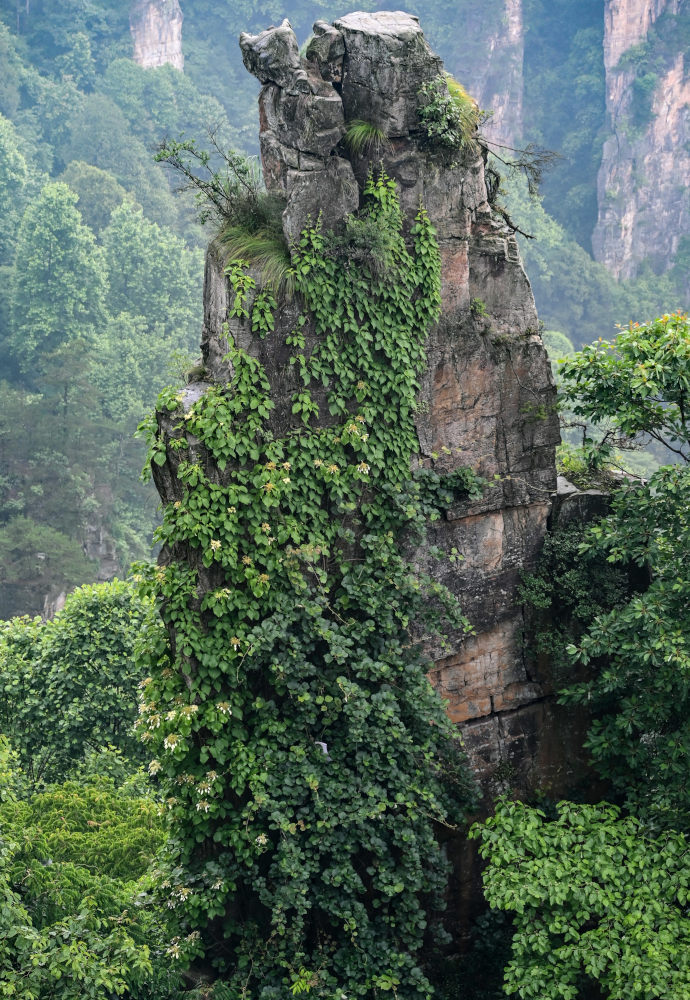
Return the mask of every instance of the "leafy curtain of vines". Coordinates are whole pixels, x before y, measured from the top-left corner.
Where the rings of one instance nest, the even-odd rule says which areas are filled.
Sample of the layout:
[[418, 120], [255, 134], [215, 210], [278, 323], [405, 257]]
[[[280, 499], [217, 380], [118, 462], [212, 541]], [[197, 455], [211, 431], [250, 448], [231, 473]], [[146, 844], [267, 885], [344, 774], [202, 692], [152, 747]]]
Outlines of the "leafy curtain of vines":
[[[429, 470], [409, 471], [417, 443], [413, 414], [427, 331], [440, 311], [440, 260], [433, 227], [421, 207], [406, 239], [394, 182], [383, 176], [368, 180], [360, 221], [385, 231], [390, 249], [384, 274], [363, 256], [345, 265], [328, 252], [328, 236], [317, 226], [305, 231], [293, 255], [296, 288], [305, 310], [288, 338], [303, 386], [292, 398], [296, 429], [279, 438], [270, 431], [270, 385], [258, 360], [231, 345], [233, 376], [228, 386], [213, 386], [186, 411], [175, 393], [163, 393], [158, 407], [180, 417], [172, 433], [152, 441], [152, 460], [165, 463], [165, 448], [187, 449], [189, 436], [201, 442], [211, 462], [182, 461], [178, 472], [181, 498], [167, 505], [160, 536], [172, 561], [143, 573], [142, 587], [157, 598], [172, 639], [151, 656], [150, 678], [144, 684], [139, 729], [157, 756], [151, 766], [166, 786], [172, 834], [172, 872], [160, 891], [179, 918], [180, 932], [169, 952], [189, 961], [204, 955], [232, 997], [282, 998], [304, 990], [321, 997], [372, 997], [395, 990], [409, 1000], [431, 995], [420, 958], [431, 911], [440, 909], [447, 868], [433, 830], [460, 822], [473, 796], [457, 736], [429, 682], [418, 630], [468, 627], [451, 595], [408, 562], [400, 551], [459, 494], [476, 493], [480, 484], [466, 468], [444, 478]], [[271, 332], [270, 305], [236, 261], [228, 270], [235, 294], [232, 308], [261, 334]], [[311, 391], [318, 382], [325, 387], [329, 418], [321, 421]], [[315, 328], [317, 347], [306, 352], [307, 323]]]

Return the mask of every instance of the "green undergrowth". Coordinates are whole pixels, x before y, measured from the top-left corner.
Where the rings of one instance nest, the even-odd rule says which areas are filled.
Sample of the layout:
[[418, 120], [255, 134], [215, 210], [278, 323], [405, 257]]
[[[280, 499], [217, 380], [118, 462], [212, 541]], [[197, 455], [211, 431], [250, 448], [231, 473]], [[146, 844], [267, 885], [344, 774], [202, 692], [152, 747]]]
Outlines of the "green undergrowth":
[[430, 148], [437, 152], [449, 155], [463, 151], [472, 154], [478, 151], [477, 132], [481, 118], [481, 112], [476, 102], [460, 83], [449, 74], [445, 74], [421, 86], [419, 93], [419, 117], [421, 129]]
[[[474, 795], [457, 734], [427, 678], [428, 663], [420, 642], [444, 629], [469, 627], [454, 598], [402, 554], [457, 496], [477, 495], [480, 482], [465, 468], [446, 476], [410, 465], [418, 446], [414, 420], [426, 333], [440, 311], [440, 261], [434, 230], [421, 207], [406, 238], [394, 183], [384, 176], [368, 179], [362, 217], [386, 234], [391, 250], [385, 278], [360, 261], [343, 268], [318, 225], [303, 232], [294, 252], [294, 280], [303, 311], [287, 339], [301, 384], [292, 401], [294, 428], [279, 438], [272, 433], [270, 385], [259, 361], [231, 344], [232, 380], [210, 389], [186, 411], [172, 390], [158, 401], [174, 431], [151, 441], [153, 462], [166, 462], [166, 446], [180, 455], [178, 499], [167, 505], [160, 535], [165, 559], [156, 569], [142, 570], [142, 588], [156, 597], [175, 644], [163, 641], [151, 659], [140, 715], [141, 736], [157, 756], [151, 766], [163, 786], [171, 822], [171, 870], [160, 899], [178, 917], [179, 933], [172, 945], [186, 961], [203, 961], [219, 978], [215, 996], [272, 1000], [303, 992], [323, 998], [432, 995], [422, 963], [422, 945], [444, 937], [438, 919], [447, 868], [433, 831], [461, 823]], [[234, 316], [253, 324], [257, 291], [242, 265], [230, 265]], [[204, 444], [208, 461], [185, 460], [188, 435]], [[270, 333], [270, 308], [264, 298], [258, 333]], [[316, 348], [307, 350], [306, 329], [316, 332]], [[316, 385], [325, 389], [325, 404], [311, 396]]]

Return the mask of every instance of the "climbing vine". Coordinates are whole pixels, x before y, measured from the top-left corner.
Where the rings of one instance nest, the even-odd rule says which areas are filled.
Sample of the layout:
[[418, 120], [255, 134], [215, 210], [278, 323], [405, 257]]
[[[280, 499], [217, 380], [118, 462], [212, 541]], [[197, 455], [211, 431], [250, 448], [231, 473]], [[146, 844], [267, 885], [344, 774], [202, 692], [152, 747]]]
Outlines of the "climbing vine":
[[[151, 654], [150, 678], [144, 683], [139, 729], [156, 756], [150, 767], [164, 784], [173, 835], [171, 874], [160, 889], [180, 920], [171, 954], [190, 961], [202, 955], [223, 984], [223, 996], [270, 1000], [305, 991], [324, 998], [400, 995], [409, 1000], [431, 996], [419, 956], [432, 910], [440, 909], [446, 870], [433, 826], [460, 822], [473, 796], [457, 736], [428, 680], [419, 630], [468, 627], [450, 593], [419, 572], [402, 554], [430, 519], [437, 519], [456, 496], [477, 493], [479, 481], [465, 468], [445, 478], [428, 469], [409, 470], [417, 445], [414, 418], [426, 333], [440, 309], [440, 261], [433, 227], [421, 207], [406, 239], [394, 183], [382, 175], [367, 182], [363, 216], [387, 234], [391, 256], [384, 276], [363, 261], [347, 264], [326, 253], [326, 238], [318, 225], [305, 230], [293, 254], [294, 281], [304, 310], [287, 339], [302, 386], [291, 401], [295, 427], [277, 438], [271, 428], [271, 389], [260, 362], [231, 343], [232, 378], [227, 386], [214, 386], [188, 408], [170, 392], [158, 403], [175, 429], [152, 439], [152, 459], [179, 448], [178, 499], [167, 505], [160, 533], [166, 555], [160, 566], [142, 571], [142, 588], [157, 597], [172, 639]], [[234, 313], [262, 334], [273, 328], [268, 298], [258, 308], [246, 270], [235, 261], [229, 267]], [[328, 411], [316, 427], [317, 393]], [[208, 459], [196, 458], [200, 441]]]

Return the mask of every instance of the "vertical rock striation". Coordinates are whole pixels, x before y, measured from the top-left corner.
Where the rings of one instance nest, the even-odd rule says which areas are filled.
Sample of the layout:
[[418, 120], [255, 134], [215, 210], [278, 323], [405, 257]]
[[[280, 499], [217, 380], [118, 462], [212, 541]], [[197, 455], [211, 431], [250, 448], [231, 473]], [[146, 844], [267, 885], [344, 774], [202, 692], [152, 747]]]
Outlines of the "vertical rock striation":
[[182, 51], [182, 26], [183, 16], [178, 0], [134, 0], [130, 9], [130, 27], [134, 50], [133, 55], [134, 61], [145, 68], [153, 68], [168, 64], [181, 71], [184, 67], [184, 59]]
[[523, 129], [523, 85], [524, 41], [523, 0], [503, 0], [504, 7], [499, 24], [484, 40], [486, 56], [477, 78], [471, 85], [481, 107], [491, 111], [492, 115], [485, 127], [486, 137], [498, 143], [514, 147], [519, 142]]
[[[598, 182], [599, 215], [592, 241], [595, 258], [618, 278], [634, 278], [647, 260], [658, 274], [669, 268], [682, 238], [690, 232], [690, 189], [686, 180], [690, 175], [690, 69], [682, 45], [673, 39], [673, 18], [689, 15], [687, 0], [607, 0], [605, 11], [605, 33], [604, 48], [607, 110], [611, 135], [605, 142]], [[657, 30], [665, 18], [666, 29], [661, 36]]]
[[[382, 159], [386, 173], [396, 180], [403, 210], [411, 220], [422, 200], [436, 228], [442, 257], [442, 316], [430, 334], [418, 416], [419, 461], [445, 474], [468, 465], [490, 483], [480, 502], [459, 504], [429, 530], [428, 545], [463, 552], [464, 562], [435, 564], [424, 547], [417, 560], [457, 593], [476, 631], [475, 637], [451, 636], [450, 649], [433, 651], [436, 661], [432, 679], [449, 703], [449, 713], [463, 728], [479, 774], [487, 779], [508, 765], [524, 784], [558, 782], [567, 769], [553, 726], [548, 734], [548, 679], [532, 671], [522, 647], [523, 618], [517, 595], [521, 570], [531, 565], [541, 545], [555, 485], [554, 451], [559, 435], [551, 370], [539, 334], [534, 301], [513, 234], [488, 204], [482, 155], [474, 145], [452, 163], [426, 146], [418, 117], [418, 90], [441, 73], [442, 65], [427, 44], [417, 18], [400, 12], [352, 13], [330, 24], [318, 21], [304, 60], [288, 21], [256, 36], [240, 36], [245, 65], [263, 84], [259, 100], [261, 151], [268, 190], [285, 198], [284, 231], [290, 241], [321, 214], [323, 228], [335, 227], [357, 208], [371, 162]], [[284, 342], [300, 312], [298, 303], [280, 297], [274, 332], [262, 339], [252, 333], [248, 320], [229, 315], [230, 291], [219, 254], [212, 246], [207, 257], [202, 348], [209, 382], [224, 382], [228, 376], [228, 331], [238, 345], [258, 357], [267, 373], [275, 406], [271, 417], [276, 434], [300, 425], [289, 404], [301, 381]], [[377, 154], [351, 154], [343, 140], [347, 121], [362, 119], [386, 131], [387, 143]], [[154, 466], [155, 481], [165, 503], [180, 497], [176, 453], [170, 449], [164, 466]], [[209, 387], [204, 381], [187, 387], [183, 404], [186, 409]]]

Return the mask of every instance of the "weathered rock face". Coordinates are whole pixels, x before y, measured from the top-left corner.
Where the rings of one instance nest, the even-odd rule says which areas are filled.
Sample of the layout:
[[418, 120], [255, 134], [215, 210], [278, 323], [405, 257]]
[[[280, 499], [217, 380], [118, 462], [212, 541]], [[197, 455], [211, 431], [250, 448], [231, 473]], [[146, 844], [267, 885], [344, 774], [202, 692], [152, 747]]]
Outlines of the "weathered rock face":
[[634, 61], [621, 64], [621, 58], [635, 46], [648, 41], [650, 31], [662, 16], [679, 15], [687, 5], [684, 0], [608, 0], [605, 9], [605, 59], [607, 90], [607, 110], [612, 135], [605, 142], [598, 182], [599, 217], [592, 241], [595, 258], [603, 263], [617, 278], [630, 278], [638, 274], [643, 261], [649, 260], [658, 272], [667, 269], [682, 237], [690, 232], [690, 190], [686, 182], [690, 173], [690, 68], [681, 47], [674, 51], [665, 50], [651, 97], [651, 108], [640, 122], [640, 82]]
[[130, 26], [134, 49], [133, 60], [146, 69], [169, 64], [180, 71], [184, 69], [184, 59], [182, 51], [182, 26], [183, 16], [178, 0], [134, 0], [130, 9]]
[[[423, 201], [437, 230], [442, 258], [442, 316], [430, 335], [418, 423], [419, 459], [442, 472], [469, 465], [491, 483], [481, 501], [457, 506], [429, 534], [429, 544], [464, 553], [460, 570], [447, 563], [441, 572], [424, 549], [416, 557], [457, 594], [476, 631], [475, 638], [452, 637], [450, 651], [439, 652], [432, 678], [448, 701], [451, 717], [463, 726], [479, 774], [486, 779], [508, 767], [523, 786], [536, 777], [544, 785], [544, 758], [555, 751], [543, 728], [548, 713], [549, 679], [534, 672], [523, 653], [523, 617], [515, 594], [521, 570], [532, 563], [542, 542], [555, 483], [554, 448], [559, 436], [552, 373], [538, 333], [534, 302], [513, 234], [488, 205], [482, 156], [475, 150], [453, 165], [424, 147], [417, 110], [419, 87], [441, 73], [440, 61], [429, 49], [417, 19], [401, 12], [347, 15], [331, 26], [319, 21], [305, 60], [301, 60], [289, 24], [240, 40], [246, 66], [264, 83], [260, 96], [261, 145], [266, 185], [288, 203], [282, 220], [289, 240], [321, 212], [324, 227], [334, 226], [357, 207], [369, 166], [369, 156], [350, 156], [342, 140], [346, 122], [358, 118], [381, 125], [389, 137], [382, 155], [386, 172], [396, 180], [403, 209], [410, 219]], [[274, 333], [260, 341], [243, 318], [229, 317], [229, 287], [216, 251], [208, 252], [202, 349], [210, 381], [228, 380], [226, 331], [264, 365], [272, 387], [274, 431], [281, 434], [299, 424], [289, 405], [300, 380], [284, 341], [299, 316], [299, 303], [280, 299]], [[165, 502], [180, 497], [175, 455], [170, 452], [166, 466], [154, 468], [157, 486]], [[207, 382], [187, 387], [185, 409], [207, 388]]]
[[490, 140], [514, 147], [519, 142], [523, 128], [523, 79], [524, 43], [523, 0], [503, 0], [504, 8], [497, 27], [483, 39], [486, 52], [478, 77], [472, 81], [473, 91], [481, 107], [492, 111], [492, 116], [483, 129]]

